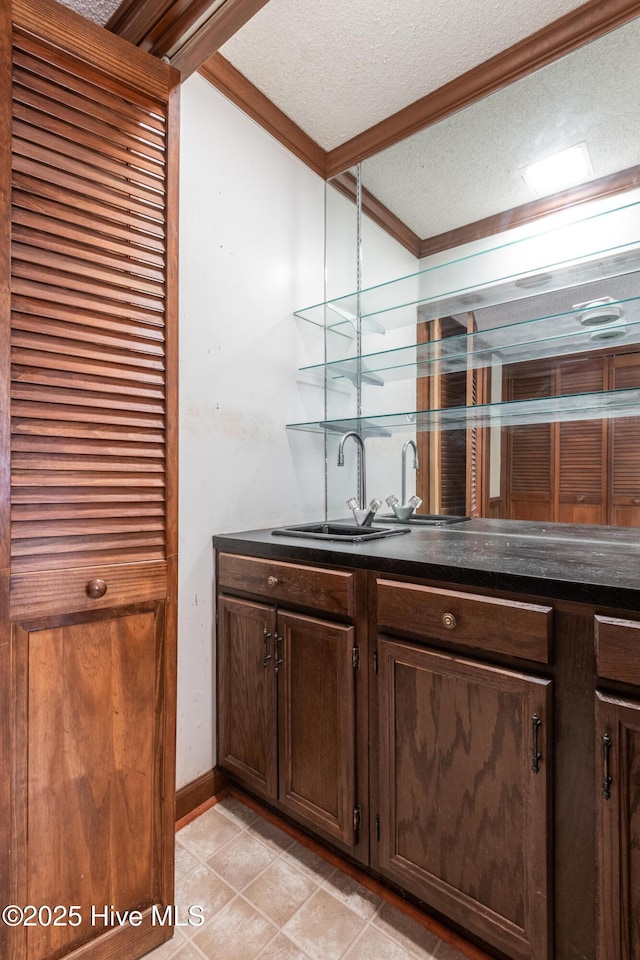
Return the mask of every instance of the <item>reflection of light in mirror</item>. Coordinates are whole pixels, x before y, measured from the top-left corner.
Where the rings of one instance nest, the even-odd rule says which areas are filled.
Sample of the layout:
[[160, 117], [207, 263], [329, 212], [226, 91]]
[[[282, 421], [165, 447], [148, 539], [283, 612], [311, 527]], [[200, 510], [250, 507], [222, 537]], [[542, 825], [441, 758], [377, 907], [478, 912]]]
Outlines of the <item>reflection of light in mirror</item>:
[[586, 144], [584, 142], [566, 149], [528, 165], [523, 172], [523, 177], [533, 192], [539, 195], [545, 195], [554, 193], [584, 181], [593, 176], [593, 170]]

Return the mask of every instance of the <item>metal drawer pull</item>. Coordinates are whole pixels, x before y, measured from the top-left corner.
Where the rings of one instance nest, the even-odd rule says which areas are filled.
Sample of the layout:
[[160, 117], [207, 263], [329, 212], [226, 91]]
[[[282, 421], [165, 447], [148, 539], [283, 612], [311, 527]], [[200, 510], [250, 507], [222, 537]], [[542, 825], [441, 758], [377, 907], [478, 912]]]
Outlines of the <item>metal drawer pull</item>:
[[539, 773], [540, 765], [540, 760], [542, 759], [542, 755], [539, 750], [539, 730], [542, 722], [540, 718], [537, 714], [534, 714], [532, 718], [532, 738], [533, 742], [532, 757], [532, 769], [535, 774]]
[[277, 586], [279, 583], [278, 577], [270, 576], [267, 579], [267, 584], [269, 587], [273, 587]]
[[610, 790], [612, 779], [610, 772], [610, 754], [612, 746], [612, 741], [609, 734], [604, 734], [602, 740], [603, 768], [602, 795], [603, 799], [609, 800], [611, 795]]
[[457, 624], [456, 617], [451, 613], [447, 612], [442, 615], [442, 622], [445, 628], [451, 630], [455, 628]]
[[107, 591], [107, 583], [101, 579], [96, 579], [88, 582], [86, 586], [86, 592], [89, 597], [93, 599], [101, 598]]

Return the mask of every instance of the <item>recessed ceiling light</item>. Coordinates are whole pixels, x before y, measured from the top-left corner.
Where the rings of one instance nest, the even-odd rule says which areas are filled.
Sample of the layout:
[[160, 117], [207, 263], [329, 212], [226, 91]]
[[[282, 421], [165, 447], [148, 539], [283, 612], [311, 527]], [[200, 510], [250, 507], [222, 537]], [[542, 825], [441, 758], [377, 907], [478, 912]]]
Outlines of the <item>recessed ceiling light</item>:
[[586, 143], [582, 142], [553, 155], [533, 163], [524, 168], [523, 177], [533, 192], [539, 195], [547, 195], [588, 180], [593, 176], [593, 169], [587, 149]]

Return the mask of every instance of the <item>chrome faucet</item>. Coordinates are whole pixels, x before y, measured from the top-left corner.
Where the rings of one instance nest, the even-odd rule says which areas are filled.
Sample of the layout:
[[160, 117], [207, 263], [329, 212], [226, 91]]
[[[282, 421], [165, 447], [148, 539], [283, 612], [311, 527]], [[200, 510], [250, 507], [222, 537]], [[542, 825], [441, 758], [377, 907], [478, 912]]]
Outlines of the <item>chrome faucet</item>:
[[359, 481], [359, 502], [358, 506], [363, 510], [366, 505], [366, 458], [364, 442], [361, 436], [354, 431], [347, 431], [341, 438], [339, 443], [337, 459], [337, 465], [340, 467], [344, 466], [344, 446], [347, 439], [352, 437], [359, 446], [361, 451], [361, 467]]
[[361, 460], [359, 478], [359, 503], [355, 503], [352, 497], [346, 503], [352, 511], [357, 524], [361, 526], [370, 526], [380, 501], [372, 501], [368, 510], [366, 504], [366, 458], [364, 442], [361, 436], [354, 431], [349, 431], [341, 436], [338, 449], [337, 462], [338, 467], [344, 466], [344, 444], [351, 436], [361, 449]]
[[406, 505], [406, 454], [409, 447], [413, 449], [414, 454], [413, 459], [413, 469], [417, 470], [419, 466], [418, 453], [416, 444], [411, 438], [404, 443], [402, 450], [402, 464], [401, 487], [401, 505]]

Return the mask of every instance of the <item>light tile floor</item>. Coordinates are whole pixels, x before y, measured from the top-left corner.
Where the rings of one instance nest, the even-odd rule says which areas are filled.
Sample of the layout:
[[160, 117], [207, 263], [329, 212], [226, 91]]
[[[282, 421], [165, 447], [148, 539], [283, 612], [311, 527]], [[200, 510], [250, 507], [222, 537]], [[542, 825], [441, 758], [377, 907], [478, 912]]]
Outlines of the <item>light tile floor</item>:
[[[148, 960], [358, 960], [466, 960], [464, 955], [423, 926], [325, 860], [235, 797], [226, 797], [176, 834], [176, 904], [180, 924], [173, 939], [148, 955]], [[201, 907], [205, 923], [190, 926], [188, 908]]]

